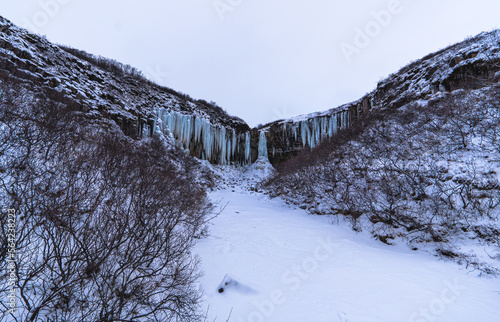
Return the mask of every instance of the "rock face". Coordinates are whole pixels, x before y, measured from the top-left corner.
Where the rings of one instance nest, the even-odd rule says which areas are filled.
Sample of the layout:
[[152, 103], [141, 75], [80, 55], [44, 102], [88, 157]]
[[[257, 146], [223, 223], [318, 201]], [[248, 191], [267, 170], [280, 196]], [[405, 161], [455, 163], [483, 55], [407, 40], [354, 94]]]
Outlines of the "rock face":
[[160, 131], [176, 140], [190, 151], [191, 155], [215, 164], [250, 164], [259, 157], [259, 144], [262, 130], [266, 138], [269, 160], [274, 164], [285, 161], [305, 147], [314, 147], [374, 108], [397, 108], [417, 100], [426, 99], [440, 92], [483, 87], [500, 79], [500, 31], [485, 33], [434, 53], [412, 63], [378, 83], [375, 90], [356, 101], [327, 111], [274, 122], [253, 130], [241, 119], [229, 115], [215, 104], [193, 99], [186, 95], [148, 81], [135, 69], [112, 60], [94, 56], [78, 50], [52, 44], [44, 38], [17, 27], [0, 16], [0, 78], [4, 81], [14, 80], [23, 83], [33, 91], [49, 97], [53, 100], [73, 104], [86, 113], [91, 120], [112, 121], [119, 125], [126, 135], [136, 138], [151, 136], [156, 131]]
[[[409, 103], [419, 100], [426, 100], [440, 92], [448, 92], [460, 89], [476, 89], [500, 81], [500, 30], [482, 34], [429, 55], [408, 65], [377, 84], [377, 88], [360, 99], [351, 103], [320, 113], [315, 113], [290, 119], [273, 122], [263, 126], [259, 129], [266, 131], [270, 162], [275, 164], [285, 161], [305, 147], [313, 148], [321, 141], [332, 136], [339, 129], [347, 127], [358, 118], [368, 113], [372, 108], [399, 108]], [[328, 125], [331, 119], [336, 116], [336, 128]]]
[[[239, 139], [251, 131], [249, 127], [243, 120], [229, 115], [217, 105], [201, 100], [195, 100], [186, 95], [156, 84], [148, 80], [135, 69], [112, 60], [94, 56], [79, 50], [53, 44], [41, 37], [16, 26], [6, 19], [0, 17], [0, 78], [4, 81], [14, 81], [22, 83], [31, 90], [54, 101], [72, 105], [84, 112], [92, 120], [116, 122], [126, 135], [136, 138], [153, 135], [158, 118], [159, 111], [164, 110], [200, 120], [210, 124], [204, 137], [214, 137], [219, 131], [219, 141], [213, 141], [218, 147], [209, 147], [215, 153], [210, 154], [196, 139], [193, 132], [186, 147], [199, 147], [192, 150], [191, 154], [201, 159], [205, 156], [211, 163], [242, 163], [249, 162], [244, 153], [245, 143]], [[228, 156], [222, 157], [224, 150], [234, 151]], [[238, 142], [234, 143], [234, 137], [238, 138]], [[256, 154], [251, 160], [257, 159]], [[254, 149], [258, 148], [255, 142]]]
[[296, 119], [285, 121], [279, 121], [266, 125], [264, 129], [266, 133], [268, 148], [269, 159], [272, 164], [276, 164], [282, 162], [295, 155], [302, 149], [306, 147], [314, 148], [322, 141], [335, 135], [339, 129], [345, 128], [349, 126], [350, 118], [349, 109], [339, 109], [323, 115], [321, 114], [314, 116], [310, 115], [303, 119]]

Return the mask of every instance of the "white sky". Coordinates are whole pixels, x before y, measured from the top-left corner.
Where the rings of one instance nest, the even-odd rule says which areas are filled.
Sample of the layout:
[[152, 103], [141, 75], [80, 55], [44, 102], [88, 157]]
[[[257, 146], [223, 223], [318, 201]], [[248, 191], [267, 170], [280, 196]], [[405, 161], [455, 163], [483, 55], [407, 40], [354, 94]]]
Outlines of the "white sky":
[[[216, 102], [231, 114], [241, 117], [252, 126], [285, 117], [328, 109], [355, 100], [375, 88], [377, 82], [411, 61], [472, 35], [500, 27], [500, 1], [494, 0], [362, 0], [352, 1], [342, 0], [120, 0], [0, 0], [0, 14], [17, 24], [47, 36], [49, 40], [112, 58], [139, 68], [153, 80], [194, 97]], [[370, 36], [353, 51], [348, 62], [341, 48], [346, 45], [355, 46], [354, 39], [359, 30], [367, 30]], [[389, 8], [394, 12], [380, 24], [372, 14]]]

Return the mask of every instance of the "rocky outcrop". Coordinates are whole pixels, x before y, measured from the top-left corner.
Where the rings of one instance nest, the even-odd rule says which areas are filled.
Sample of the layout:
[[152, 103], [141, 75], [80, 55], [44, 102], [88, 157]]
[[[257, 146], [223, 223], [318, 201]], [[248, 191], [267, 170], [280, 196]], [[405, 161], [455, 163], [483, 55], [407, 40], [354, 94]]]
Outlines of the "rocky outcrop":
[[350, 113], [346, 106], [324, 114], [314, 115], [310, 115], [302, 119], [283, 120], [274, 122], [265, 126], [260, 130], [265, 131], [267, 140], [269, 159], [272, 164], [276, 164], [285, 161], [296, 154], [305, 147], [314, 148], [324, 140], [333, 137], [339, 129], [345, 128], [349, 126], [350, 118]]
[[[14, 25], [6, 19], [0, 17], [0, 76], [7, 81], [11, 80], [22, 83], [32, 91], [56, 101], [73, 104], [85, 112], [90, 119], [103, 120], [110, 120], [116, 123], [126, 135], [136, 138], [152, 135], [159, 110], [162, 109], [196, 117], [207, 121], [215, 128], [223, 128], [240, 136], [250, 131], [249, 126], [241, 119], [229, 115], [216, 105], [202, 100], [195, 100], [186, 95], [156, 84], [148, 80], [135, 69], [112, 60], [94, 56], [78, 50], [52, 44], [43, 37], [31, 33]], [[242, 162], [237, 154], [232, 162]]]
[[0, 77], [25, 83], [31, 90], [67, 104], [71, 102], [87, 114], [90, 119], [109, 120], [117, 123], [126, 135], [136, 138], [153, 135], [158, 128], [160, 111], [165, 111], [177, 119], [182, 119], [184, 123], [162, 127], [161, 131], [171, 136], [190, 151], [191, 155], [218, 164], [246, 164], [254, 162], [259, 156], [260, 133], [264, 130], [269, 160], [274, 164], [280, 163], [295, 155], [305, 147], [313, 148], [326, 139], [333, 137], [338, 130], [346, 127], [375, 108], [398, 108], [417, 100], [425, 100], [436, 94], [461, 89], [473, 89], [483, 87], [500, 80], [500, 31], [495, 31], [482, 34], [429, 55], [410, 64], [378, 83], [376, 89], [356, 101], [327, 111], [273, 122], [252, 130], [242, 119], [229, 115], [216, 105], [202, 100], [195, 100], [186, 95], [148, 81], [136, 70], [127, 65], [88, 54], [78, 50], [52, 44], [44, 38], [17, 27], [0, 16]]
[[[441, 50], [411, 63], [378, 83], [376, 89], [354, 102], [320, 113], [315, 113], [286, 120], [282, 120], [270, 123], [261, 127], [267, 134], [269, 158], [273, 164], [282, 162], [296, 154], [305, 147], [313, 147], [319, 142], [333, 135], [321, 127], [324, 119], [336, 115], [345, 114], [344, 121], [339, 116], [337, 129], [348, 126], [358, 118], [368, 113], [372, 108], [400, 108], [406, 104], [420, 100], [426, 100], [441, 92], [448, 92], [460, 89], [475, 89], [498, 83], [500, 79], [500, 30], [484, 33], [475, 37]], [[316, 139], [313, 143], [305, 141], [298, 133], [302, 133], [303, 126], [309, 126], [315, 134]]]

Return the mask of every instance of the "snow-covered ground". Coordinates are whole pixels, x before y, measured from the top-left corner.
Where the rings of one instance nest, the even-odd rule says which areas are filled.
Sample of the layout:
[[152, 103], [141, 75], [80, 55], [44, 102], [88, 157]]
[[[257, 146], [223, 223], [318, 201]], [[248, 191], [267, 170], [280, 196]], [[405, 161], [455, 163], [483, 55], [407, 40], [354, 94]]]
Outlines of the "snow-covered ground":
[[377, 321], [500, 321], [500, 280], [495, 278], [478, 278], [476, 272], [470, 272], [455, 263], [440, 261], [426, 252], [413, 252], [405, 246], [389, 246], [373, 239], [367, 234], [353, 232], [349, 225], [341, 223], [332, 224], [329, 217], [308, 215], [304, 210], [289, 206], [279, 199], [270, 200], [266, 195], [249, 190], [248, 186], [258, 178], [260, 172], [270, 170], [261, 162], [239, 177], [237, 170], [232, 170], [233, 179], [226, 180], [224, 188], [211, 193], [211, 198], [224, 208], [218, 217], [211, 221], [209, 235], [198, 244], [194, 251], [201, 257], [205, 275], [200, 281], [200, 287], [205, 292], [204, 307], [207, 312], [207, 321]]

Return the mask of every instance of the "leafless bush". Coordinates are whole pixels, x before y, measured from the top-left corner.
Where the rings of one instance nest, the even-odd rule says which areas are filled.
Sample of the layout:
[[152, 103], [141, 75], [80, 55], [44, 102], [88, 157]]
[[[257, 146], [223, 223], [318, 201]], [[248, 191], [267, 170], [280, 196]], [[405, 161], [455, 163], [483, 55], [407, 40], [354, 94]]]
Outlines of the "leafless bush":
[[[17, 221], [17, 259], [18, 321], [76, 321], [197, 320], [199, 295], [194, 285], [199, 274], [197, 259], [190, 254], [196, 236], [204, 228], [206, 214], [211, 210], [204, 191], [196, 182], [193, 162], [182, 153], [170, 148], [159, 138], [137, 142], [125, 137], [117, 130], [106, 133], [77, 113], [48, 101], [35, 99], [21, 89], [10, 92], [7, 84], [1, 83], [2, 99], [0, 106], [0, 123], [4, 130], [0, 135], [2, 200], [2, 209], [15, 208], [19, 214]], [[1, 262], [2, 288], [6, 277], [5, 260]], [[7, 308], [2, 305], [0, 312], [4, 317], [8, 315]], [[5, 243], [3, 239], [0, 255], [5, 256]], [[23, 105], [18, 96], [24, 92], [25, 97]]]
[[[274, 195], [280, 195], [319, 213], [338, 215], [350, 221], [355, 229], [367, 228], [378, 238], [387, 242], [396, 237], [401, 237], [411, 243], [426, 242], [445, 243], [458, 236], [470, 235], [471, 227], [484, 220], [497, 222], [500, 199], [500, 184], [495, 170], [500, 158], [498, 146], [500, 120], [499, 103], [500, 88], [496, 86], [483, 91], [458, 91], [432, 101], [425, 105], [409, 104], [399, 110], [379, 110], [356, 122], [351, 129], [345, 131], [311, 151], [306, 150], [284, 164], [278, 173], [266, 183], [266, 187]], [[484, 236], [476, 236], [485, 240]]]

